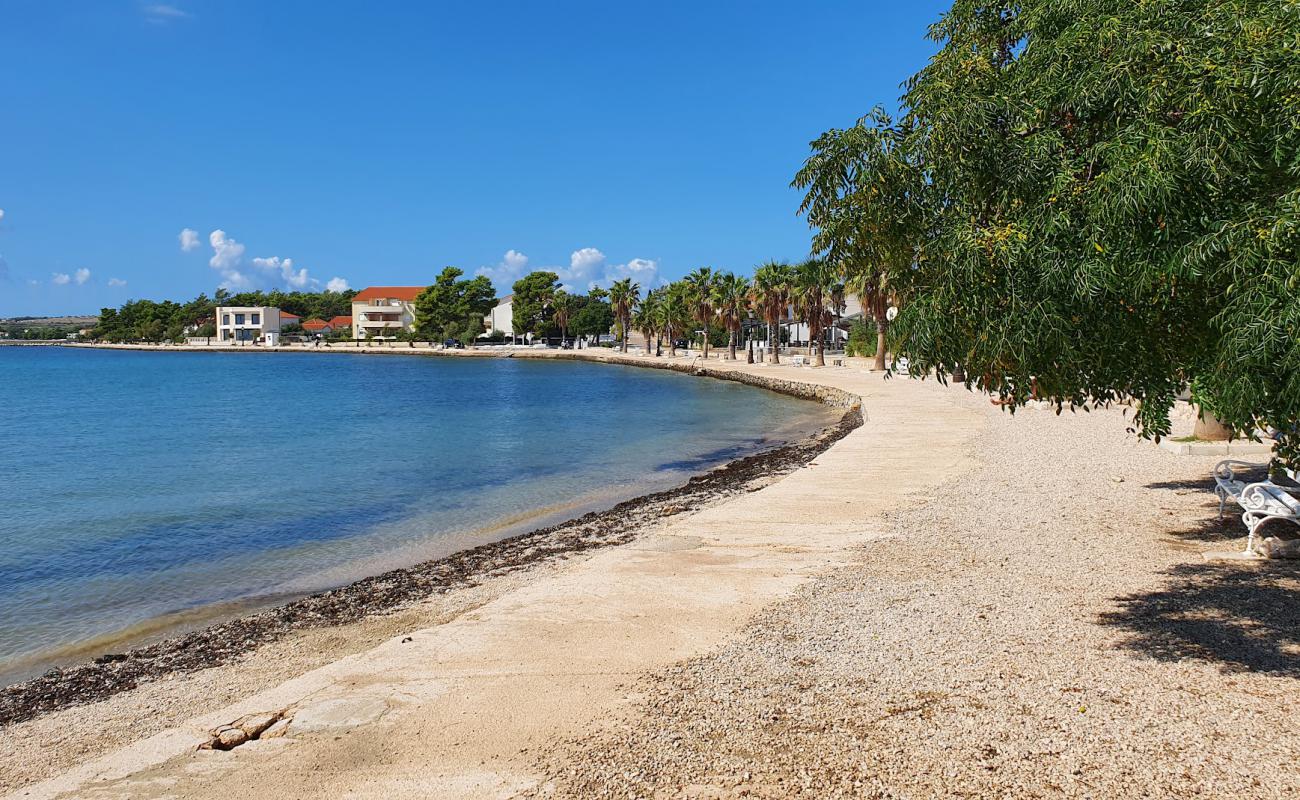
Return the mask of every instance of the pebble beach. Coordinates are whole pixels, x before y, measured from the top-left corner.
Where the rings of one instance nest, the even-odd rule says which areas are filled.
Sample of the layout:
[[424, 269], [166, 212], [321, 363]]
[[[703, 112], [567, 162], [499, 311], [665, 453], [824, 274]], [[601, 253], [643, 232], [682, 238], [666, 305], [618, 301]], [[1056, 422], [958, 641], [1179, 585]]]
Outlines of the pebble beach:
[[[237, 791], [253, 796], [601, 797], [1086, 797], [1292, 797], [1297, 790], [1298, 575], [1294, 562], [1214, 562], [1203, 552], [1240, 549], [1245, 531], [1233, 516], [1219, 523], [1208, 475], [1216, 457], [1174, 455], [1127, 433], [1123, 408], [1073, 414], [1032, 407], [1010, 416], [964, 388], [869, 374], [862, 370], [712, 364], [707, 367], [813, 386], [814, 395], [862, 397], [864, 422], [791, 470], [645, 523], [601, 547], [496, 576], [430, 601], [332, 633], [350, 643], [283, 665], [291, 639], [246, 653], [226, 674], [262, 671], [205, 704], [136, 728], [145, 696], [211, 680], [204, 672], [9, 726], [4, 783], [18, 797], [210, 797]], [[230, 749], [201, 749], [234, 723], [258, 714], [281, 721], [275, 735]], [[117, 721], [121, 736], [105, 743], [102, 728]]]

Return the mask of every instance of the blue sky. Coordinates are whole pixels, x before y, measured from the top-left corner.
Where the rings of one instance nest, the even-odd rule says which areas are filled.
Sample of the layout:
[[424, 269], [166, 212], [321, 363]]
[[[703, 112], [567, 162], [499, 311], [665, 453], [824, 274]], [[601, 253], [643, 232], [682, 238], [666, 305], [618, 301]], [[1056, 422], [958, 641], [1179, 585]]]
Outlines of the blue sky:
[[95, 312], [130, 298], [186, 299], [224, 283], [237, 288], [428, 283], [445, 264], [490, 274], [503, 292], [521, 271], [555, 267], [575, 287], [632, 273], [644, 283], [677, 277], [700, 265], [745, 271], [764, 259], [798, 259], [807, 253], [809, 233], [788, 183], [819, 131], [849, 124], [875, 103], [894, 104], [901, 84], [934, 50], [923, 34], [946, 6], [939, 3], [429, 2], [332, 3], [248, 0], [175, 0], [166, 4], [125, 0], [0, 0], [0, 315]]

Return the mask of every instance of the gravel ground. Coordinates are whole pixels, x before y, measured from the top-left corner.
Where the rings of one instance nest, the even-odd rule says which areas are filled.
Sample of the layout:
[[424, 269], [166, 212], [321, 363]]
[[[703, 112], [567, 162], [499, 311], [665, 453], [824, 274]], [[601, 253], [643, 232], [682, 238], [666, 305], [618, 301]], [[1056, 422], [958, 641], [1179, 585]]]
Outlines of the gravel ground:
[[961, 401], [988, 410], [990, 426], [974, 447], [982, 466], [918, 506], [880, 522], [893, 536], [862, 548], [859, 558], [757, 617], [740, 637], [710, 656], [683, 663], [638, 684], [635, 711], [578, 741], [564, 742], [539, 757], [549, 780], [538, 794], [557, 797], [1203, 797], [1296, 797], [1300, 791], [1300, 565], [1206, 562], [1202, 551], [1241, 549], [1245, 532], [1237, 518], [1219, 525], [1208, 473], [1216, 458], [1177, 457], [1128, 435], [1119, 410], [1057, 416], [1048, 409], [1025, 409], [1011, 417], [970, 394]]

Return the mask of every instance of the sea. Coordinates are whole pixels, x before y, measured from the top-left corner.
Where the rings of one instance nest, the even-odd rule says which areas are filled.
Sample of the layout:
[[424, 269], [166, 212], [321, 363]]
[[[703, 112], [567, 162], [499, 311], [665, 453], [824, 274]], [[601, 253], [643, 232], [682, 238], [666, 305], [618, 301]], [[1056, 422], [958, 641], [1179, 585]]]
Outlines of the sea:
[[800, 438], [832, 421], [830, 412], [818, 405], [745, 385], [658, 370], [574, 361], [300, 353], [203, 353], [0, 346], [0, 685], [391, 569], [435, 558], [672, 486], [730, 460]]

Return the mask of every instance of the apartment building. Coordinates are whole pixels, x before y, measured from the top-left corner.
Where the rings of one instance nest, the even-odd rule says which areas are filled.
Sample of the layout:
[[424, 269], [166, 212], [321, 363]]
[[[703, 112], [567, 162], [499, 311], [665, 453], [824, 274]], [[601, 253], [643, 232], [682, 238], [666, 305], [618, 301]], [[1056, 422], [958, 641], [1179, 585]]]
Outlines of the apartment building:
[[352, 330], [354, 339], [392, 339], [398, 331], [411, 329], [415, 317], [414, 300], [426, 287], [390, 287], [367, 287], [356, 294], [352, 301]]

